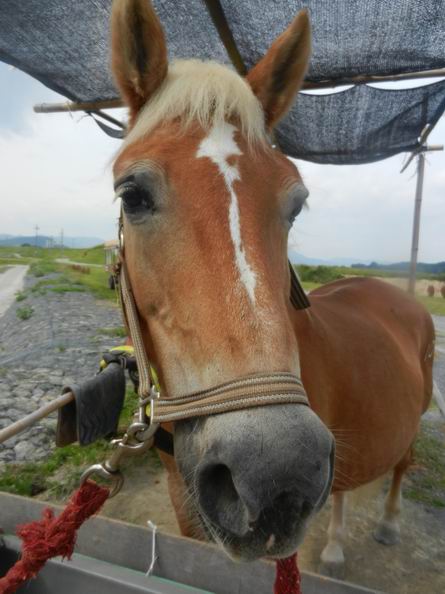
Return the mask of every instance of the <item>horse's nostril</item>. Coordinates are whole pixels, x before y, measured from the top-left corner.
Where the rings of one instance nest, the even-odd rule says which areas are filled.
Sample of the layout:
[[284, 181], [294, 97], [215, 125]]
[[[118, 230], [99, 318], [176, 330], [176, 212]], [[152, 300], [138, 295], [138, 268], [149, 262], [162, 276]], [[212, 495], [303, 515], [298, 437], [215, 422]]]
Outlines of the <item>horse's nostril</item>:
[[250, 530], [249, 523], [252, 519], [235, 486], [230, 469], [224, 463], [208, 465], [199, 472], [198, 481], [198, 494], [200, 506], [210, 521], [229, 532], [239, 536], [243, 536]]
[[225, 464], [216, 464], [206, 468], [200, 473], [199, 482], [199, 491], [204, 494], [206, 498], [210, 498], [214, 503], [218, 500], [223, 500], [226, 502], [233, 502], [238, 501], [239, 497], [235, 487], [230, 469]]

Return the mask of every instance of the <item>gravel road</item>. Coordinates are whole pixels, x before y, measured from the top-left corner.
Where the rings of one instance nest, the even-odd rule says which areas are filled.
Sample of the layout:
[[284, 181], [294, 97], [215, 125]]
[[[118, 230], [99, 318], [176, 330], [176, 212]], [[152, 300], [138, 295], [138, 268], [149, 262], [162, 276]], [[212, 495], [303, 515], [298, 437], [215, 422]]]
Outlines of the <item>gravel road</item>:
[[[122, 338], [108, 336], [106, 330], [123, 325], [119, 308], [112, 302], [99, 301], [87, 292], [76, 292], [58, 293], [47, 290], [43, 293], [28, 293], [28, 297], [18, 303], [14, 301], [0, 319], [0, 428], [17, 420], [60, 394], [61, 387], [74, 382], [79, 383], [93, 376], [97, 371], [101, 353], [106, 349], [122, 342]], [[44, 458], [54, 445], [55, 414], [53, 417], [43, 420], [29, 430], [0, 445], [0, 466], [6, 462], [36, 460]], [[22, 320], [17, 317], [17, 308], [32, 308], [33, 312], [29, 319]], [[25, 277], [25, 289], [30, 288], [38, 280], [51, 279], [51, 275], [37, 279]], [[8, 274], [9, 270], [0, 276]]]

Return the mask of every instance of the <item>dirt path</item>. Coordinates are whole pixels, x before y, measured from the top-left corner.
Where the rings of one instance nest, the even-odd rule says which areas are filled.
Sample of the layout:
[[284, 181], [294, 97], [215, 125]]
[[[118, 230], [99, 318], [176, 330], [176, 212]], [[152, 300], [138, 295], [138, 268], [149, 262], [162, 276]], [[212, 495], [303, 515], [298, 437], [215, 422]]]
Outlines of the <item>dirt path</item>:
[[18, 265], [7, 268], [7, 270], [0, 274], [0, 317], [2, 316], [14, 301], [15, 297], [15, 293], [23, 288], [24, 279], [28, 270], [28, 266], [22, 265]]

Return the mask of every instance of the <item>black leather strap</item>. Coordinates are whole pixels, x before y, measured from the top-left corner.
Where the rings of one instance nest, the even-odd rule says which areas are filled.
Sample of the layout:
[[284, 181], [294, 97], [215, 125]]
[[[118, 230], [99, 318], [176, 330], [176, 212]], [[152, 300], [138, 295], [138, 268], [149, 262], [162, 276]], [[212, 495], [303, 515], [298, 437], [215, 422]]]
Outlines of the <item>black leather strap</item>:
[[297, 275], [290, 261], [289, 260], [289, 265], [291, 281], [290, 300], [294, 308], [298, 310], [305, 309], [310, 307], [310, 302], [304, 290], [301, 285]]

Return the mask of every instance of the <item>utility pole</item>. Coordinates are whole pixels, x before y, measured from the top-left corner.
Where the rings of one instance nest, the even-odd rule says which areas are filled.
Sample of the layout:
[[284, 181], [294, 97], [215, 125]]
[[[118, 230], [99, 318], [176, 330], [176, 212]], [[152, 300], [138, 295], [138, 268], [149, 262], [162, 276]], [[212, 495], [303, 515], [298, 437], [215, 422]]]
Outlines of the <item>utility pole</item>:
[[427, 124], [424, 129], [419, 139], [419, 147], [413, 152], [401, 171], [401, 174], [407, 168], [416, 155], [418, 155], [416, 188], [412, 236], [410, 265], [410, 269], [408, 283], [408, 292], [414, 296], [415, 292], [416, 276], [419, 242], [421, 209], [422, 201], [425, 161], [425, 153], [431, 151], [443, 151], [443, 145], [427, 145], [426, 140], [432, 129], [431, 125]]
[[37, 224], [34, 229], [35, 229], [35, 246], [37, 249], [38, 243], [38, 235], [39, 227]]
[[408, 291], [411, 295], [415, 295], [416, 272], [418, 255], [418, 251], [420, 228], [420, 220], [422, 200], [425, 160], [425, 155], [423, 151], [418, 155], [417, 172], [416, 191], [415, 198], [412, 237], [410, 267], [410, 271], [408, 285]]
[[62, 252], [62, 256], [63, 256], [64, 240], [64, 231], [62, 227], [60, 237], [60, 243]]

